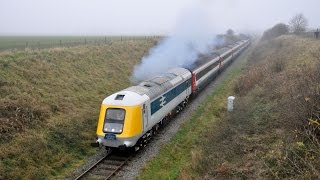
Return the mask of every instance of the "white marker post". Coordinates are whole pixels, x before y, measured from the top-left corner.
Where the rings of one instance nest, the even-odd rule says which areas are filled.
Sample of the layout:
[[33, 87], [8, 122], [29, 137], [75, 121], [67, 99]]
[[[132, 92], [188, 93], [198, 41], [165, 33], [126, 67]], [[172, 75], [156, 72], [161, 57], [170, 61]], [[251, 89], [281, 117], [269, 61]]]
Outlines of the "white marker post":
[[234, 103], [235, 97], [233, 96], [229, 96], [228, 98], [228, 102], [227, 106], [228, 112], [232, 112], [233, 110]]

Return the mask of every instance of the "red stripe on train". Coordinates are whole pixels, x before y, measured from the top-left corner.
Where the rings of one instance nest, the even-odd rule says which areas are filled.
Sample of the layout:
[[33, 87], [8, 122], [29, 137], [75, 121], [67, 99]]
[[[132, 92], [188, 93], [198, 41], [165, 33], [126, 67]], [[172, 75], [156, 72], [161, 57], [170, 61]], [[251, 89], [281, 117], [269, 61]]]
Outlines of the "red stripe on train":
[[195, 73], [192, 72], [192, 91], [194, 94], [197, 88], [196, 85], [196, 77]]

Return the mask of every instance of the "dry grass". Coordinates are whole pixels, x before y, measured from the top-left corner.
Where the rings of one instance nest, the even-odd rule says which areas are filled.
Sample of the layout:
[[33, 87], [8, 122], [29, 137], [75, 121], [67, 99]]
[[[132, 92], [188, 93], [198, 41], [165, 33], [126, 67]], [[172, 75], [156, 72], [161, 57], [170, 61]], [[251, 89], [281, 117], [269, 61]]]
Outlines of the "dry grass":
[[150, 40], [143, 41], [133, 41], [115, 42], [111, 45], [93, 46], [83, 46], [68, 48], [60, 48], [32, 51], [5, 52], [0, 54], [0, 130], [1, 134], [0, 147], [0, 179], [42, 179], [67, 173], [82, 162], [85, 158], [95, 152], [89, 145], [95, 138], [96, 123], [100, 104], [103, 98], [118, 90], [126, 87], [130, 84], [129, 79], [133, 66], [139, 62], [141, 58], [156, 41]]
[[249, 65], [247, 72], [242, 75], [235, 84], [234, 90], [237, 95], [235, 113], [223, 115], [224, 119], [212, 130], [207, 141], [208, 146], [204, 146], [204, 152], [197, 167], [192, 169], [202, 178], [209, 179], [215, 178], [220, 179], [232, 178], [241, 179], [254, 179], [263, 177], [269, 179], [320, 179], [320, 145], [319, 140], [320, 136], [320, 72], [319, 50], [320, 46], [320, 41], [305, 39], [293, 36], [283, 36], [269, 42], [261, 43], [254, 50], [249, 59]]

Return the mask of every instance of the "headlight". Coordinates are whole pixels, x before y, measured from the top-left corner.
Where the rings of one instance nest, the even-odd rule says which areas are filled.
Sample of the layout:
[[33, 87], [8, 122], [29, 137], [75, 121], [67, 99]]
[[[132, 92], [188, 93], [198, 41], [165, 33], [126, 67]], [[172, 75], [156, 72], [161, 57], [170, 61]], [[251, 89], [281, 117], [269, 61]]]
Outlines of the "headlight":
[[104, 128], [104, 132], [109, 133], [107, 132], [116, 133], [121, 133], [123, 128], [123, 125], [122, 124], [112, 123], [106, 123]]

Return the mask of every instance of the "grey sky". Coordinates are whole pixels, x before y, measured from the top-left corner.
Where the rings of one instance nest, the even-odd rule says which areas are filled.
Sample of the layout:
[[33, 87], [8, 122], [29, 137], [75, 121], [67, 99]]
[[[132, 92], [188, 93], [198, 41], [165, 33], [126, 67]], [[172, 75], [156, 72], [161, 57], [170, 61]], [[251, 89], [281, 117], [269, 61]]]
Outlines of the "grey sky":
[[[320, 0], [0, 0], [0, 35], [108, 35], [137, 34], [167, 34], [173, 31], [175, 25], [181, 14], [185, 9], [204, 7], [209, 11], [211, 22], [217, 32], [223, 32], [228, 28], [232, 28], [238, 31], [260, 31], [270, 27], [279, 22], [287, 23], [294, 14], [302, 12], [308, 18], [310, 27], [320, 27]], [[203, 4], [200, 6], [195, 4]]]

